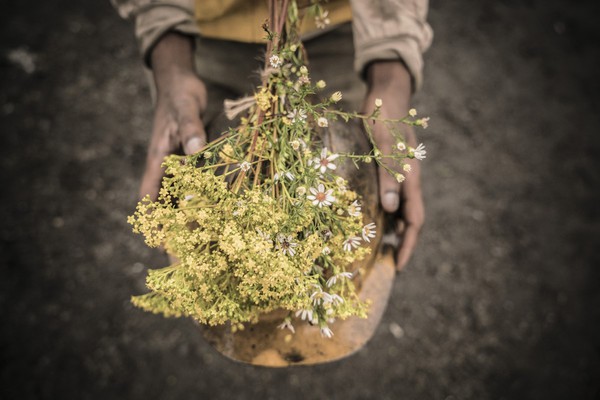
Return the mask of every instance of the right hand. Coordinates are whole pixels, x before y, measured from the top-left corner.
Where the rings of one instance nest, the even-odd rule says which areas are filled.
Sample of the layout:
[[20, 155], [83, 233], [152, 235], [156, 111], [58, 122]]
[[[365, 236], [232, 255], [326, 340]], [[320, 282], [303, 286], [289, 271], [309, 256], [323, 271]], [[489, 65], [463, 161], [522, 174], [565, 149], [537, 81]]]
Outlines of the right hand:
[[152, 136], [147, 155], [146, 165], [140, 189], [140, 199], [148, 194], [153, 201], [157, 199], [164, 171], [161, 165], [165, 157], [183, 150], [184, 154], [194, 154], [207, 144], [207, 136], [201, 118], [207, 103], [207, 92], [204, 84], [195, 73], [193, 63], [193, 50], [191, 38], [174, 33], [167, 33], [157, 44], [151, 54], [152, 67], [157, 90], [157, 100], [154, 116]]

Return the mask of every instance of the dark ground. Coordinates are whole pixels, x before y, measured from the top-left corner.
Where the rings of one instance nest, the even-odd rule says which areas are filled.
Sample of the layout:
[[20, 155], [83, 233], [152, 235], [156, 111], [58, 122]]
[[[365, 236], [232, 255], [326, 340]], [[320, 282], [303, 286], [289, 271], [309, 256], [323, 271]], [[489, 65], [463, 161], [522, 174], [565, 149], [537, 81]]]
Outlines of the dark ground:
[[426, 57], [426, 83], [417, 100], [418, 109], [433, 117], [430, 129], [421, 135], [429, 150], [423, 178], [429, 218], [418, 250], [408, 269], [396, 279], [392, 300], [374, 339], [358, 354], [342, 362], [310, 368], [274, 370], [237, 365], [214, 353], [189, 320], [167, 320], [132, 308], [128, 296], [144, 291], [145, 266], [158, 267], [167, 261], [156, 252], [148, 250], [124, 221], [133, 208], [147, 144], [152, 112], [130, 25], [120, 20], [107, 2], [26, 1], [4, 4], [0, 27], [0, 76], [1, 248], [0, 309], [2, 313], [0, 399], [525, 399], [596, 399], [600, 396], [599, 207], [599, 81], [596, 75], [600, 49], [599, 7], [590, 2], [524, 1], [432, 1], [430, 19], [437, 37]]

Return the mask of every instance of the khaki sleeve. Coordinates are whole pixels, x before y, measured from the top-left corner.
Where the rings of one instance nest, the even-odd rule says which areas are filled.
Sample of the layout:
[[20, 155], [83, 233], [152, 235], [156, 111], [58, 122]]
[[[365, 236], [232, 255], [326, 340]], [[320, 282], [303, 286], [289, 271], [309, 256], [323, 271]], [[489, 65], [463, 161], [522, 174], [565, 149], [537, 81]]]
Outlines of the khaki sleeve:
[[428, 9], [428, 0], [351, 0], [355, 49], [355, 69], [363, 77], [368, 64], [377, 60], [402, 60], [410, 71], [413, 81], [413, 90], [417, 90], [421, 87], [422, 81], [423, 60], [422, 55], [430, 46], [433, 36], [433, 32], [426, 20]]
[[188, 35], [199, 35], [198, 29], [194, 14], [194, 0], [167, 0], [163, 1], [153, 0], [111, 0], [111, 2], [117, 10], [122, 18], [134, 21], [135, 25], [135, 34], [138, 41], [143, 59], [146, 65], [150, 66], [149, 59], [151, 50], [161, 37], [168, 31], [173, 31]]

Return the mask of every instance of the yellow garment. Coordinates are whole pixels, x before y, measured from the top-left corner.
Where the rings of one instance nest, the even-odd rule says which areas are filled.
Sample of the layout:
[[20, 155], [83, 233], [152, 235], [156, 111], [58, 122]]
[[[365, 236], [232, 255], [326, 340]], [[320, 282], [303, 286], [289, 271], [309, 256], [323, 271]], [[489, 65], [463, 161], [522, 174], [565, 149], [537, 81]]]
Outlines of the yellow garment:
[[[268, 18], [268, 0], [195, 0], [195, 14], [200, 32], [203, 36], [218, 39], [255, 43], [265, 42], [265, 33], [261, 26]], [[350, 21], [352, 17], [350, 4], [348, 0], [332, 0], [324, 4], [324, 9], [329, 12], [330, 26]], [[316, 26], [313, 18], [304, 18], [300, 30], [301, 35], [309, 35], [320, 30]]]

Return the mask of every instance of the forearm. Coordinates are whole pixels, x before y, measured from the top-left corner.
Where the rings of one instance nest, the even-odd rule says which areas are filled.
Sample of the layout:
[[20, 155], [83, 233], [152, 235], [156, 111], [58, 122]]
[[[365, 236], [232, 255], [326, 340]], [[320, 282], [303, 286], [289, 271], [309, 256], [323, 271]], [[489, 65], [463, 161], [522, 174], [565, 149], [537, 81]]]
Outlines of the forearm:
[[194, 74], [193, 47], [193, 38], [173, 32], [169, 32], [162, 37], [153, 48], [150, 55], [151, 65], [157, 90], [160, 92], [166, 90], [172, 86], [173, 80], [181, 76], [189, 76], [189, 74]]
[[428, 0], [374, 0], [370, 1], [358, 0], [351, 0], [353, 19], [354, 44], [356, 53], [355, 62], [355, 68], [362, 77], [366, 77], [366, 67], [374, 61], [387, 60], [402, 61], [410, 73], [412, 80], [412, 91], [418, 90], [422, 81], [422, 70], [423, 66], [422, 53], [426, 51], [431, 43], [433, 32], [426, 20], [428, 8]]
[[177, 32], [192, 37], [199, 34], [198, 28], [194, 15], [194, 0], [111, 0], [111, 1], [122, 17], [135, 22], [135, 35], [138, 40], [141, 54], [147, 66], [151, 65], [151, 54], [156, 46], [168, 32]]

